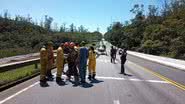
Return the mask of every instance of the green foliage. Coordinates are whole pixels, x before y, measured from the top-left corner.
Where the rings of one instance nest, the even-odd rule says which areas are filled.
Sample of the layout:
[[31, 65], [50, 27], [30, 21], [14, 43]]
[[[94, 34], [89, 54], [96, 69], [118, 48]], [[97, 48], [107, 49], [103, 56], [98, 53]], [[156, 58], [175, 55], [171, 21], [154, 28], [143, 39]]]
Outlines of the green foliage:
[[165, 6], [163, 10], [161, 15], [159, 15], [158, 10], [154, 5], [149, 5], [148, 10], [149, 8], [149, 13], [146, 15], [143, 14], [144, 9], [142, 8], [145, 6], [136, 4], [132, 10], [131, 8], [131, 12], [135, 14], [135, 18], [131, 20], [130, 24], [127, 23], [126, 25], [122, 24], [123, 25], [119, 28], [115, 29], [114, 27], [118, 27], [119, 23], [120, 22], [115, 22], [118, 24], [112, 24], [112, 25], [108, 27], [108, 32], [104, 35], [106, 40], [110, 41], [112, 44], [122, 48], [126, 47], [131, 50], [139, 51], [144, 52], [149, 54], [160, 55], [169, 57], [185, 59], [185, 6], [185, 0], [171, 0], [171, 2], [165, 2]]
[[57, 32], [55, 28], [55, 33], [51, 28], [51, 24], [53, 20], [53, 18], [46, 15], [45, 18], [45, 22], [41, 21], [40, 26], [36, 25], [36, 23], [32, 22], [31, 18], [28, 14], [28, 17], [22, 17], [18, 15], [13, 19], [12, 20], [9, 16], [8, 11], [5, 11], [4, 16], [5, 17], [0, 17], [0, 58], [29, 53], [34, 52], [38, 52], [40, 47], [45, 44], [49, 41], [53, 41], [56, 49], [61, 42], [71, 41], [75, 42], [79, 42], [84, 41], [89, 42], [100, 41], [103, 35], [99, 32], [88, 32], [88, 30], [84, 27], [82, 25], [80, 26], [78, 32], [75, 27], [73, 23], [72, 25], [71, 23], [70, 28], [68, 31], [64, 24], [60, 27], [60, 32]]
[[32, 53], [36, 51], [30, 50], [32, 49], [18, 48], [11, 48], [9, 49], [4, 49], [0, 50], [0, 58], [14, 56], [19, 55]]
[[1, 78], [0, 82], [0, 86], [10, 82], [15, 81], [22, 78], [30, 76], [35, 73], [39, 71], [38, 69], [34, 69], [34, 65], [30, 65], [28, 66], [27, 66], [13, 70], [0, 73], [0, 78]]

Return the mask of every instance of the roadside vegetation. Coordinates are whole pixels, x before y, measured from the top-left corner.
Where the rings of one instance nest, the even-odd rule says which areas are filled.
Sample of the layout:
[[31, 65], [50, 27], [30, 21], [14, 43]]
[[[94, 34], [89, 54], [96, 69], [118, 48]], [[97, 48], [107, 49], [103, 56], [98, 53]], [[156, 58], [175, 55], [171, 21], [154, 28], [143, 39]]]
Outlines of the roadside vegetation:
[[29, 15], [25, 17], [18, 15], [17, 14], [14, 18], [10, 17], [10, 15], [7, 10], [5, 10], [3, 15], [0, 15], [0, 58], [30, 53], [34, 52], [38, 52], [40, 47], [49, 41], [53, 42], [55, 46], [55, 48], [62, 42], [71, 41], [75, 42], [79, 42], [84, 41], [88, 43], [96, 41], [100, 41], [102, 37], [102, 35], [98, 30], [93, 32], [89, 32], [83, 25], [76, 27], [73, 23], [68, 26], [67, 27], [65, 23], [58, 27], [57, 23], [53, 23], [53, 18], [49, 16], [45, 15], [43, 20], [42, 20], [38, 23], [37, 21], [33, 21], [31, 16]]
[[12, 70], [0, 73], [0, 78], [1, 78], [0, 82], [0, 86], [4, 85], [5, 84], [9, 83], [13, 81], [15, 81], [19, 79], [21, 79], [25, 77], [28, 77], [34, 74], [35, 73], [39, 72], [39, 68], [37, 69], [34, 68], [34, 65], [30, 65], [28, 66], [24, 66], [26, 67], [19, 68]]
[[115, 22], [112, 24], [107, 28], [108, 32], [105, 35], [105, 39], [112, 43], [114, 45], [123, 48], [127, 48], [130, 50], [142, 52], [150, 54], [157, 55], [165, 56], [174, 58], [185, 59], [185, 6], [185, 0], [164, 0], [163, 4], [162, 9], [157, 8], [155, 5], [149, 5], [148, 8], [148, 13], [145, 14], [144, 5], [142, 4], [137, 4], [129, 11], [134, 14], [135, 14], [135, 18], [134, 18], [129, 21], [124, 22], [126, 23]]

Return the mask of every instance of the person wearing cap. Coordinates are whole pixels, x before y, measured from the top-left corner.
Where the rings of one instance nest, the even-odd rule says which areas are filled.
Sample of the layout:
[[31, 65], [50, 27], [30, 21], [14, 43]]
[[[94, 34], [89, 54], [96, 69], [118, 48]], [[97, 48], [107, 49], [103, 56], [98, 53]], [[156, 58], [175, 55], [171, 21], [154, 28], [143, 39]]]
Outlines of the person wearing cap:
[[74, 75], [75, 85], [79, 85], [78, 84], [79, 79], [78, 72], [76, 64], [76, 61], [78, 56], [78, 52], [74, 49], [75, 44], [72, 42], [70, 44], [70, 48], [69, 53], [67, 58], [68, 64], [68, 68], [69, 68], [67, 72], [66, 73], [69, 81], [72, 75], [73, 77]]
[[88, 79], [91, 80], [93, 79], [94, 81], [96, 74], [96, 54], [94, 50], [94, 48], [95, 47], [91, 46], [89, 51], [89, 55], [88, 59], [89, 57], [88, 68], [89, 74]]
[[79, 71], [79, 62], [80, 52], [80, 48], [79, 43], [75, 43], [75, 47], [74, 47], [78, 54], [77, 61], [76, 59], [76, 64]]
[[45, 46], [43, 46], [40, 50], [40, 62], [41, 66], [40, 73], [40, 85], [43, 86], [48, 86], [48, 84], [46, 82], [46, 75], [48, 60], [48, 56], [47, 51]]
[[70, 43], [69, 42], [65, 42], [64, 45], [64, 53], [67, 54], [69, 53], [70, 45]]
[[53, 43], [52, 42], [48, 42], [47, 48], [48, 58], [47, 71], [47, 76], [48, 80], [53, 80], [53, 76], [51, 72], [52, 69], [54, 65], [54, 58], [53, 47]]
[[57, 69], [56, 80], [57, 83], [61, 83], [62, 81], [61, 77], [64, 67], [64, 55], [63, 48], [63, 44], [62, 42], [57, 50], [56, 65], [57, 63], [56, 67], [57, 65]]
[[[68, 55], [69, 51], [69, 43], [67, 42], [65, 42], [63, 47], [63, 51], [65, 55]], [[68, 63], [67, 62], [66, 56], [64, 59], [64, 64]]]
[[126, 75], [125, 71], [125, 67], [124, 66], [127, 59], [126, 60], [127, 53], [127, 49], [125, 48], [121, 55], [120, 59], [121, 61], [121, 74], [122, 74]]
[[79, 65], [79, 69], [80, 75], [81, 83], [86, 83], [86, 80], [85, 82], [86, 78], [86, 70], [87, 64], [88, 54], [88, 50], [85, 46], [85, 42], [83, 40], [81, 44], [82, 46], [80, 49]]

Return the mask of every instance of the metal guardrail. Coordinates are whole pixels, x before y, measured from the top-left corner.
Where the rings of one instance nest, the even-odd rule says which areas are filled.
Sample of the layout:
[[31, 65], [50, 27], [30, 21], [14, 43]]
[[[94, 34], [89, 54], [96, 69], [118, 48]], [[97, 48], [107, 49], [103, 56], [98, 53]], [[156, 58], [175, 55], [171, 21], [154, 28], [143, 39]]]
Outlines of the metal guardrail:
[[3, 72], [11, 70], [22, 67], [35, 64], [35, 69], [39, 68], [38, 67], [38, 63], [40, 62], [40, 58], [35, 58], [37, 59], [34, 59], [22, 61], [11, 63], [0, 65], [0, 72]]
[[[35, 65], [35, 69], [38, 69], [38, 65], [40, 62], [40, 58], [37, 58], [33, 59], [22, 61], [10, 63], [0, 65], [0, 73], [3, 72], [16, 69], [22, 67], [30, 65], [34, 65], [33, 64]], [[64, 54], [64, 58], [67, 58], [67, 54]], [[55, 59], [56, 58], [56, 54], [54, 54]], [[54, 50], [54, 53], [56, 53], [56, 50]]]

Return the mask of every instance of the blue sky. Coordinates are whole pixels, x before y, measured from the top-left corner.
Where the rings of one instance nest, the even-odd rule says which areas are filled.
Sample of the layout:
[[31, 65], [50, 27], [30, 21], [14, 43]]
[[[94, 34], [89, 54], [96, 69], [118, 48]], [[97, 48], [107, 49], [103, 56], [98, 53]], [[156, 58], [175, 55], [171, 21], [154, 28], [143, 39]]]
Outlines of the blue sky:
[[160, 4], [160, 0], [0, 0], [0, 13], [3, 14], [3, 11], [8, 10], [8, 11], [11, 15], [12, 18], [16, 15], [26, 16], [30, 13], [31, 18], [32, 16], [34, 21], [38, 21], [39, 22], [43, 17], [44, 19], [44, 15], [48, 15], [54, 18], [54, 19], [53, 23], [57, 23], [59, 27], [62, 23], [66, 23], [66, 25], [70, 25], [72, 23], [77, 26], [83, 25], [84, 26], [90, 31], [95, 31], [98, 27], [100, 28], [100, 32], [105, 33], [107, 29], [107, 27], [112, 23], [110, 22], [118, 21], [123, 22], [132, 18], [133, 18], [133, 14], [129, 12], [131, 8], [132, 8], [134, 4], [144, 4], [146, 9], [148, 7], [147, 6], [151, 4], [159, 6]]

